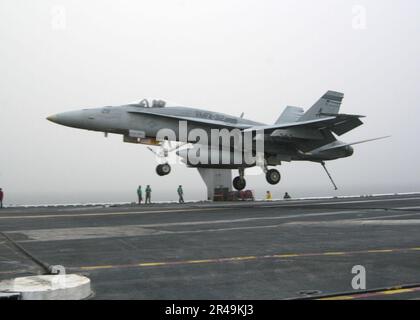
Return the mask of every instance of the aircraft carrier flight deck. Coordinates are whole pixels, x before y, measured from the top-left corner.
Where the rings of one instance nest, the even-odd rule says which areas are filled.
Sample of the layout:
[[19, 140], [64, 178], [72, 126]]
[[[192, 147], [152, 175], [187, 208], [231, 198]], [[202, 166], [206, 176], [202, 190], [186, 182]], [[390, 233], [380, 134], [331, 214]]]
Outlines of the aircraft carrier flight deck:
[[[7, 208], [0, 210], [0, 280], [44, 273], [39, 263], [65, 266], [66, 272], [85, 275], [90, 278], [94, 292], [92, 299], [271, 299], [319, 298], [323, 297], [353, 299], [420, 299], [420, 194], [401, 195], [331, 199], [255, 202], [169, 204], [65, 207]], [[352, 268], [358, 264], [366, 269], [366, 290], [362, 292], [352, 289]]]

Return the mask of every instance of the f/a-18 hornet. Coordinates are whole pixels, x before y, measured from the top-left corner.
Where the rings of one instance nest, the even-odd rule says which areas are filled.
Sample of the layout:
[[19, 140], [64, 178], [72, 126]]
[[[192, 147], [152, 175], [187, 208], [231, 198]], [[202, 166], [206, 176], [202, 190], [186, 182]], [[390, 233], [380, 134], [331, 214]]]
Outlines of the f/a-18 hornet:
[[[143, 144], [161, 148], [156, 154], [167, 160], [169, 151], [177, 149], [177, 153], [188, 166], [198, 168], [238, 169], [239, 175], [232, 181], [236, 190], [243, 190], [246, 185], [244, 169], [258, 165], [263, 169], [268, 183], [274, 185], [279, 183], [282, 175], [273, 167], [280, 165], [282, 161], [308, 161], [320, 163], [324, 168], [335, 188], [338, 189], [325, 166], [325, 161], [348, 157], [354, 153], [352, 145], [380, 139], [384, 137], [351, 143], [340, 142], [336, 137], [344, 134], [363, 124], [360, 115], [339, 114], [344, 94], [329, 90], [310, 108], [305, 112], [303, 108], [288, 106], [272, 126], [238, 117], [221, 113], [194, 108], [178, 106], [167, 106], [163, 100], [149, 101], [145, 99], [137, 103], [113, 107], [106, 107], [66, 112], [50, 116], [48, 120], [69, 127], [103, 132], [123, 135], [123, 142]], [[160, 177], [169, 174], [171, 170], [170, 164], [165, 160], [157, 166], [156, 171]], [[189, 149], [178, 149], [182, 144], [193, 144]], [[176, 148], [169, 147], [171, 141], [179, 143]], [[250, 142], [245, 146], [246, 136]], [[232, 141], [240, 142], [232, 145]]]

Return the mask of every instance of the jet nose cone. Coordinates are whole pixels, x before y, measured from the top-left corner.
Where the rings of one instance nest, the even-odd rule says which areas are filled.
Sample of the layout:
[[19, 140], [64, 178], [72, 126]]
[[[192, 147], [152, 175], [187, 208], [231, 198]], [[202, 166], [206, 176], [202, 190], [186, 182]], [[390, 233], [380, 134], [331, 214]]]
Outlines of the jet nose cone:
[[84, 128], [84, 124], [85, 118], [83, 111], [79, 110], [75, 111], [70, 111], [57, 114], [47, 117], [47, 121], [48, 120], [57, 124], [70, 127], [79, 128]]
[[57, 115], [51, 115], [46, 118], [46, 119], [52, 122], [57, 123]]

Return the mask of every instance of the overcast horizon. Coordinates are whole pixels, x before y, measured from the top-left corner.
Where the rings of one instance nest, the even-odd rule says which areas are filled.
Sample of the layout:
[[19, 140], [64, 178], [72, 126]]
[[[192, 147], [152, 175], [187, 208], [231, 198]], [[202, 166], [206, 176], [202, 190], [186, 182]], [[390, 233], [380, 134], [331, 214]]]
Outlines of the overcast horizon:
[[341, 113], [365, 115], [364, 125], [339, 138], [349, 142], [391, 135], [388, 139], [354, 146], [355, 152], [352, 157], [326, 163], [339, 188], [335, 192], [321, 165], [305, 162], [285, 162], [277, 168], [283, 176], [279, 185], [270, 186], [263, 175], [247, 175], [247, 189], [255, 190], [258, 199], [269, 189], [275, 198], [281, 198], [286, 191], [295, 197], [332, 196], [420, 191], [420, 152], [418, 146], [420, 107], [420, 43], [420, 2], [383, 0], [253, 1], [246, 0], [224, 1], [176, 0], [140, 1], [78, 0], [46, 1], [2, 0], [0, 6], [0, 186], [5, 192], [5, 204], [29, 204], [119, 202], [136, 201], [136, 186], [151, 184], [153, 201], [177, 200], [176, 187], [183, 184], [186, 200], [206, 200], [206, 188], [196, 169], [175, 164], [170, 175], [160, 178], [155, 174], [156, 158], [145, 146], [123, 143], [121, 135], [110, 135], [106, 140], [103, 134], [60, 126], [45, 120], [48, 115], [76, 109], [126, 104], [146, 97], [174, 101], [178, 104], [236, 115], [244, 112], [246, 119], [273, 124], [287, 105], [300, 106], [307, 109], [329, 89], [345, 93]]

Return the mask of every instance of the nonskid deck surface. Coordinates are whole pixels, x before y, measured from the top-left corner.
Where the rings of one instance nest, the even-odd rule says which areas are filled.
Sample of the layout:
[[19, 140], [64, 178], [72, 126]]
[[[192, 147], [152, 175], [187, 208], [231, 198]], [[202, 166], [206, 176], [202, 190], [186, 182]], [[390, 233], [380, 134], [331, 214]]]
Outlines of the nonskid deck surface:
[[[105, 299], [283, 299], [339, 293], [339, 299], [393, 299], [400, 298], [415, 299], [420, 297], [420, 290], [412, 286], [408, 289], [398, 289], [403, 284], [420, 284], [420, 194], [410, 195], [262, 202], [162, 204], [136, 206], [130, 205], [104, 206], [9, 208], [0, 211], [0, 231], [42, 262], [51, 265], [63, 265], [67, 272], [85, 274], [91, 279], [96, 298]], [[42, 272], [39, 266], [25, 256], [5, 238], [0, 236], [0, 280]], [[357, 265], [363, 266], [366, 271], [366, 289], [390, 288], [360, 295], [352, 287], [352, 268]]]

